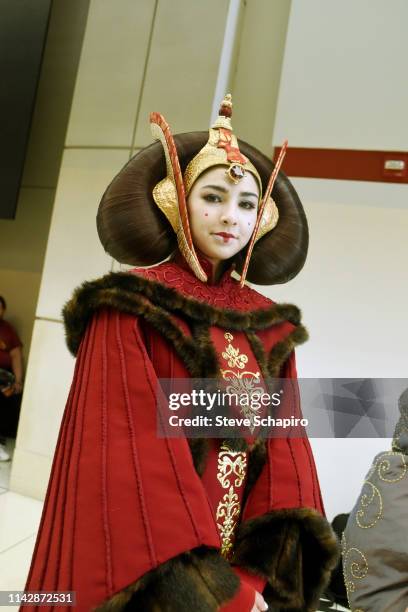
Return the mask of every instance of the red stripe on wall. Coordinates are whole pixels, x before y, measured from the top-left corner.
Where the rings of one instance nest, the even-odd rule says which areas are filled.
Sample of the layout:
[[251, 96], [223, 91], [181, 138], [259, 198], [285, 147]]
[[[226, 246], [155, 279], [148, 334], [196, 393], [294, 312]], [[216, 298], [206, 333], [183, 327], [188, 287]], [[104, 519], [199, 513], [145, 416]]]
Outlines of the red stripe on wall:
[[[352, 150], [342, 149], [326, 149], [289, 147], [282, 168], [289, 177], [302, 177], [347, 180], [404, 183], [408, 183], [408, 152]], [[274, 162], [278, 158], [280, 147], [275, 147]]]

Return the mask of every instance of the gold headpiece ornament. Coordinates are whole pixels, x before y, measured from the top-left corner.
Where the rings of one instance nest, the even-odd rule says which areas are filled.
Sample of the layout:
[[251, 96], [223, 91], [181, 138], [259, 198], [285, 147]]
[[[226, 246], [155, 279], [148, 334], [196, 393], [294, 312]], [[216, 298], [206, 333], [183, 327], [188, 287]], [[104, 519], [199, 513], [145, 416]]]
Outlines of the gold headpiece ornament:
[[249, 159], [240, 152], [237, 139], [233, 132], [231, 123], [232, 107], [231, 95], [229, 93], [222, 102], [217, 120], [210, 128], [208, 142], [189, 163], [182, 178], [176, 147], [168, 125], [160, 113], [151, 113], [150, 118], [152, 135], [162, 142], [166, 158], [167, 176], [153, 188], [153, 197], [157, 205], [167, 218], [177, 236], [179, 248], [190, 267], [199, 279], [206, 282], [207, 277], [198, 260], [191, 236], [188, 217], [186, 198], [198, 177], [209, 168], [217, 166], [226, 166], [226, 173], [232, 182], [237, 183], [244, 177], [247, 171], [253, 175], [258, 185], [260, 194], [260, 203], [256, 225], [247, 253], [243, 272], [241, 276], [241, 287], [244, 283], [254, 243], [276, 226], [279, 216], [278, 210], [275, 203], [270, 196], [272, 188], [284, 155], [285, 145], [282, 149], [280, 161], [276, 165], [263, 200], [262, 197], [262, 183], [259, 173]]
[[207, 143], [191, 161], [187, 167], [184, 176], [184, 181], [186, 189], [186, 194], [188, 195], [194, 183], [202, 173], [211, 167], [216, 166], [227, 166], [226, 173], [231, 181], [237, 184], [245, 175], [245, 171], [249, 171], [255, 178], [259, 188], [260, 194], [262, 193], [262, 183], [258, 172], [251, 162], [240, 152], [236, 136], [234, 135], [231, 123], [232, 109], [231, 95], [227, 94], [221, 104], [218, 118], [209, 130], [209, 139]]

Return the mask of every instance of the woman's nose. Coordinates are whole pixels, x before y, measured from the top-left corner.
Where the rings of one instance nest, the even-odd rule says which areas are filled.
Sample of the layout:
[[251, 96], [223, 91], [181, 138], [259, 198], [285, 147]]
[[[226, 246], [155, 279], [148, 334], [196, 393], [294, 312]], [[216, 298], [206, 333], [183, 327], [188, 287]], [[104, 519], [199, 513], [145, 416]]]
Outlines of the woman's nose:
[[229, 205], [222, 211], [221, 218], [221, 223], [225, 225], [236, 225], [237, 223], [237, 219], [235, 207], [233, 205]]

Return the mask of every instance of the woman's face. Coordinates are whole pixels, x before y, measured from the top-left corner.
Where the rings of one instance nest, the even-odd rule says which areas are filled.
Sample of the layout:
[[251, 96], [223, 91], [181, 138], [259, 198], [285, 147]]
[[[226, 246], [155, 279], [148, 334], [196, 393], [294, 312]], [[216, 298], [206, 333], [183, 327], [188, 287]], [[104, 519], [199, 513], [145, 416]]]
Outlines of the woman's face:
[[255, 178], [248, 172], [237, 184], [233, 183], [226, 174], [226, 167], [219, 166], [208, 170], [201, 175], [194, 184], [187, 199], [191, 231], [194, 244], [211, 262], [215, 267], [223, 260], [231, 258], [247, 245], [250, 239], [256, 223], [259, 197], [259, 191]]

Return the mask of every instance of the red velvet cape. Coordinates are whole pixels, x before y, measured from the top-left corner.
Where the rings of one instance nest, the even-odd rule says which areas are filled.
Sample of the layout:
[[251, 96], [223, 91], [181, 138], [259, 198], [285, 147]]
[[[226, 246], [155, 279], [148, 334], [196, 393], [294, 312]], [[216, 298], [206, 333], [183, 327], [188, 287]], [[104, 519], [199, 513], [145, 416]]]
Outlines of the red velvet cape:
[[[170, 341], [171, 333], [161, 334], [152, 314], [164, 308], [145, 295], [136, 316], [123, 296], [113, 309], [105, 299], [107, 289], [103, 286], [97, 299], [90, 300], [86, 331], [82, 338], [77, 356], [74, 378], [62, 422], [43, 513], [26, 588], [31, 591], [76, 591], [76, 611], [88, 611], [156, 567], [180, 553], [202, 545], [219, 548], [220, 544], [215, 521], [204, 487], [194, 467], [188, 442], [183, 439], [159, 439], [156, 435], [156, 388], [158, 370], [167, 371], [167, 375], [188, 377], [188, 369]], [[267, 460], [243, 510], [242, 522], [278, 509], [309, 507], [324, 512], [312, 454], [307, 438], [267, 440]], [[267, 355], [295, 330], [293, 324], [278, 317], [276, 325], [262, 326], [258, 333]], [[178, 293], [191, 296], [191, 274], [186, 285], [168, 281], [169, 275], [184, 275], [171, 264], [164, 264], [151, 271], [163, 285], [175, 286]], [[263, 311], [274, 308], [274, 304], [248, 288], [241, 291], [241, 312]], [[224, 279], [223, 294], [227, 307], [237, 309], [230, 301], [238, 295], [235, 281]], [[296, 376], [293, 352], [283, 366], [283, 376]], [[189, 332], [178, 307], [178, 328], [188, 336]], [[217, 288], [210, 288], [215, 300], [221, 298]], [[149, 272], [137, 271], [148, 280]], [[41, 610], [51, 610], [51, 606], [42, 606]], [[112, 280], [109, 287], [118, 288]]]

